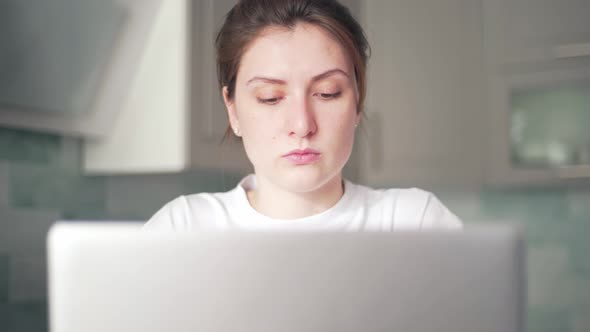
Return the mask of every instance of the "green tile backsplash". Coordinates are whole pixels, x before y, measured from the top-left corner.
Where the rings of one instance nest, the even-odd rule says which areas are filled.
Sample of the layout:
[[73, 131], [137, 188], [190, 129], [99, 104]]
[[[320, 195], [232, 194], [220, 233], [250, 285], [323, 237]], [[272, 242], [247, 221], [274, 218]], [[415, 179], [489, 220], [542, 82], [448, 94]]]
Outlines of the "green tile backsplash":
[[16, 332], [41, 332], [48, 331], [47, 306], [47, 301], [38, 301], [36, 302], [25, 302], [13, 303], [10, 308], [8, 323], [9, 328], [5, 331]]
[[10, 257], [6, 254], [0, 253], [0, 304], [8, 302], [9, 296], [9, 287], [10, 265]]
[[11, 203], [15, 208], [40, 209], [59, 209], [68, 217], [86, 217], [84, 215], [100, 217], [105, 214], [104, 204], [105, 198], [104, 178], [98, 177], [87, 177], [82, 175], [77, 171], [50, 166], [16, 162], [10, 166], [10, 173]]
[[528, 329], [529, 331], [540, 332], [554, 332], [571, 331], [571, 319], [569, 311], [563, 310], [543, 310], [531, 309], [529, 314]]
[[25, 161], [35, 163], [47, 164], [52, 162], [58, 154], [60, 149], [61, 138], [55, 135], [35, 133], [23, 130], [4, 128], [0, 127], [0, 160], [17, 161]]
[[[45, 215], [52, 220], [57, 216], [67, 219], [123, 219], [144, 220], [156, 211], [161, 205], [179, 195], [204, 191], [221, 191], [233, 188], [242, 176], [214, 171], [197, 171], [174, 175], [150, 175], [103, 177], [88, 177], [80, 173], [80, 140], [19, 130], [0, 128], [0, 188], [0, 212], [13, 216], [11, 222], [30, 222], [30, 212], [36, 212], [36, 218]], [[590, 278], [590, 187], [575, 188], [500, 190], [447, 194], [440, 193], [439, 197], [468, 224], [474, 222], [507, 222], [526, 226], [529, 248], [528, 273], [529, 293], [528, 332], [575, 332], [590, 331]], [[34, 263], [35, 257], [16, 257], [14, 253], [0, 251], [0, 331], [45, 331], [47, 322], [45, 297], [19, 302], [10, 299], [11, 264], [26, 259]], [[0, 220], [0, 232], [10, 232], [9, 224]], [[45, 283], [44, 276], [38, 276], [25, 282]]]

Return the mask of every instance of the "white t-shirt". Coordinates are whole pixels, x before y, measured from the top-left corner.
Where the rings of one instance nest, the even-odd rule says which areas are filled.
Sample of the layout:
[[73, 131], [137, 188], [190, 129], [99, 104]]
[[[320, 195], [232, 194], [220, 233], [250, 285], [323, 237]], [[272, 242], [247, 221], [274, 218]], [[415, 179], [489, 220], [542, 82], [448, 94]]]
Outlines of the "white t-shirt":
[[256, 180], [254, 175], [248, 175], [231, 191], [220, 193], [201, 193], [178, 197], [164, 206], [144, 225], [144, 229], [163, 229], [183, 231], [200, 230], [263, 230], [374, 231], [390, 231], [403, 229], [442, 228], [461, 228], [463, 223], [451, 212], [431, 193], [415, 188], [378, 190], [344, 181], [344, 194], [334, 206], [318, 214], [302, 218], [285, 220], [271, 218], [261, 214], [252, 207], [247, 199], [246, 192], [255, 188]]

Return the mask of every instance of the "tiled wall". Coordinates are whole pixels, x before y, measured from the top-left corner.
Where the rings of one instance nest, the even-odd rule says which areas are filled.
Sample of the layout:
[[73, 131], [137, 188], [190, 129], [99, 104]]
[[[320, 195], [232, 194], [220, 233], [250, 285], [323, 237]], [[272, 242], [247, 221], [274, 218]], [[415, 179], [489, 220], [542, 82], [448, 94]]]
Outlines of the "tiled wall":
[[[238, 182], [240, 175], [221, 174], [215, 171], [203, 171], [178, 175], [87, 177], [80, 174], [80, 145], [77, 140], [50, 135], [0, 128], [0, 331], [47, 331], [44, 237], [46, 230], [56, 219], [109, 219], [142, 220], [148, 217], [167, 201], [180, 194], [193, 192], [227, 190]], [[502, 221], [521, 224], [527, 227], [529, 246], [528, 268], [529, 274], [529, 309], [528, 330], [536, 332], [575, 332], [590, 331], [590, 216], [590, 185], [585, 187], [537, 190], [468, 192], [437, 192], [440, 198], [467, 223]]]
[[535, 332], [577, 332], [590, 331], [590, 187], [532, 190], [487, 191], [474, 196], [468, 193], [439, 194], [440, 198], [467, 223], [503, 222], [525, 226], [528, 246], [528, 331]]
[[237, 175], [210, 171], [202, 171], [176, 175], [101, 177], [83, 176], [80, 171], [80, 142], [75, 139], [4, 128], [0, 128], [0, 332], [34, 332], [47, 330], [47, 316], [45, 234], [52, 223], [60, 219], [109, 220], [145, 220], [166, 202], [181, 194], [204, 191], [228, 190], [236, 184], [241, 177]]

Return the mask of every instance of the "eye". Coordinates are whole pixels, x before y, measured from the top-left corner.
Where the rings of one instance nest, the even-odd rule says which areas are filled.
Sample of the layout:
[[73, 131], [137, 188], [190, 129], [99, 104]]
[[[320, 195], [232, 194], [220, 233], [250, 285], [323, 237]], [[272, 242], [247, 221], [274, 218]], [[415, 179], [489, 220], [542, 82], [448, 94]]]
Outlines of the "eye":
[[325, 100], [330, 100], [338, 98], [341, 95], [341, 91], [337, 91], [339, 92], [331, 93], [317, 93], [316, 95], [320, 97], [320, 99]]
[[270, 105], [274, 105], [278, 103], [282, 98], [280, 97], [274, 97], [272, 98], [257, 98], [257, 101], [262, 104]]

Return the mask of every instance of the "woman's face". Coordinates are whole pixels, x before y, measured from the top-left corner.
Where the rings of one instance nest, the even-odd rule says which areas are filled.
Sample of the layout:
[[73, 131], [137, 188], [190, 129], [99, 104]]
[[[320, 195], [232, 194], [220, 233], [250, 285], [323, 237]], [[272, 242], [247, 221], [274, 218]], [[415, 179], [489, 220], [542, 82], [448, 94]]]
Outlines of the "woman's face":
[[259, 180], [269, 182], [284, 190], [301, 193], [320, 189], [331, 180], [339, 179], [343, 167], [351, 154], [355, 129], [361, 115], [357, 114], [357, 92], [353, 66], [344, 49], [325, 30], [309, 24], [299, 24], [292, 30], [269, 28], [253, 41], [241, 59], [237, 76], [234, 100], [228, 100], [225, 88], [224, 95], [232, 128], [242, 137], [245, 150]]

